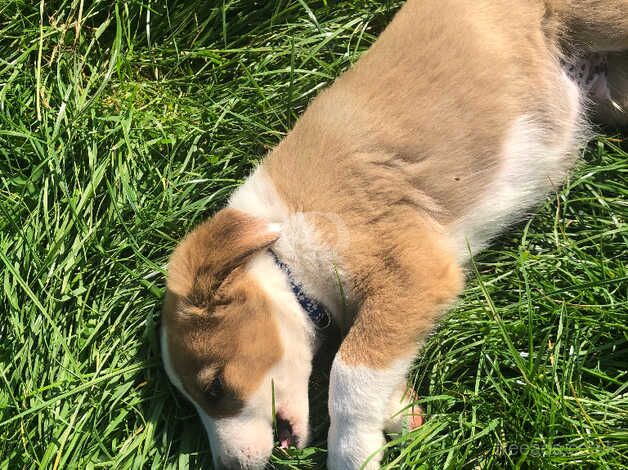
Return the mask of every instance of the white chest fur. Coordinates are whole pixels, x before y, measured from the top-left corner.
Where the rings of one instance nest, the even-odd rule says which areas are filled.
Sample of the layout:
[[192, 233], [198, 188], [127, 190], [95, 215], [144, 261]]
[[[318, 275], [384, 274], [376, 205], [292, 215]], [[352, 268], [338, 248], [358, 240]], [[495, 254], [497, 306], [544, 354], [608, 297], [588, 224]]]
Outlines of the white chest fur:
[[[309, 220], [310, 216], [321, 216], [321, 214], [310, 214], [301, 212], [291, 213], [277, 192], [272, 181], [261, 165], [231, 197], [229, 206], [257, 216], [281, 226], [281, 236], [272, 248], [289, 267], [294, 276], [303, 286], [308, 295], [324, 304], [331, 312], [337, 325], [343, 326], [344, 321], [343, 312], [344, 304], [340, 283], [344, 277], [339, 265], [338, 257], [331, 248], [324, 243]], [[329, 217], [338, 217], [330, 213]], [[342, 225], [340, 220], [337, 224]]]

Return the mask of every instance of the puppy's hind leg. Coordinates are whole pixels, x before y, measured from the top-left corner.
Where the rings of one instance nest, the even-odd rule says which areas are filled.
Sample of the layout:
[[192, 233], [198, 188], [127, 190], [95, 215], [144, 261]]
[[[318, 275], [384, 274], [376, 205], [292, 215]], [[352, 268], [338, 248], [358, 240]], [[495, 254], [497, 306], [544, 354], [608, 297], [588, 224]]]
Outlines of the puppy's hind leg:
[[608, 69], [607, 70], [606, 84], [607, 90], [606, 97], [596, 101], [593, 107], [593, 118], [599, 123], [615, 127], [628, 128], [628, 49], [627, 51], [610, 53], [607, 56]]

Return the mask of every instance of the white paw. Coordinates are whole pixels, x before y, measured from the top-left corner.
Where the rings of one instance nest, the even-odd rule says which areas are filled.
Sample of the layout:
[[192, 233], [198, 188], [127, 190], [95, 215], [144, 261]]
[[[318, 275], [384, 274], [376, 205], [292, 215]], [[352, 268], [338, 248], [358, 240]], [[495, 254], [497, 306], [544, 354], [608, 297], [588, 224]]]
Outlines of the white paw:
[[373, 368], [362, 365], [352, 365], [345, 363], [338, 354], [333, 363], [330, 379], [329, 399], [330, 427], [328, 439], [328, 468], [332, 470], [354, 470], [361, 469], [374, 470], [379, 468], [385, 442], [383, 431], [385, 422], [388, 417], [389, 400], [400, 383], [405, 383], [405, 375], [412, 358], [403, 358], [396, 361], [386, 368]]
[[329, 470], [356, 470], [360, 469], [371, 470], [379, 469], [385, 443], [385, 439], [381, 430], [362, 430], [352, 426], [339, 426], [332, 424], [329, 429], [328, 442], [328, 451], [327, 466]]
[[410, 431], [417, 428], [423, 424], [423, 411], [419, 406], [414, 404], [418, 398], [415, 391], [404, 384], [397, 389], [390, 399], [387, 418], [384, 427], [385, 432], [389, 434], [399, 434], [406, 430]]

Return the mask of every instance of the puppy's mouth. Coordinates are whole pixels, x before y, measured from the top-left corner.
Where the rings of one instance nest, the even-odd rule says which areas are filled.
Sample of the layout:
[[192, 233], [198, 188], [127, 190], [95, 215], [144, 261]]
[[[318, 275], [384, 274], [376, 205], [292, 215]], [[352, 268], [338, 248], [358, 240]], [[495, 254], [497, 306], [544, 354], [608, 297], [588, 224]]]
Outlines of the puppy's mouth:
[[297, 445], [298, 441], [297, 437], [294, 433], [292, 425], [289, 420], [283, 418], [279, 413], [276, 417], [276, 429], [277, 439], [280, 448], [285, 449]]

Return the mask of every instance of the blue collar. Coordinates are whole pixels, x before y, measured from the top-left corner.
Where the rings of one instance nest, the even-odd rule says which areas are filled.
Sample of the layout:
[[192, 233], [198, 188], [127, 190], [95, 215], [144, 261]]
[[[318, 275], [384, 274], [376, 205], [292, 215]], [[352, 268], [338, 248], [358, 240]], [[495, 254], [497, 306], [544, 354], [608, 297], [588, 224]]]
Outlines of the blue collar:
[[295, 280], [289, 267], [281, 260], [273, 250], [269, 250], [270, 253], [278, 267], [286, 274], [288, 281], [294, 295], [301, 306], [315, 326], [319, 329], [324, 329], [330, 326], [332, 322], [332, 317], [328, 308], [318, 301], [310, 297], [304, 292], [302, 284]]

